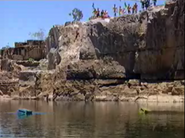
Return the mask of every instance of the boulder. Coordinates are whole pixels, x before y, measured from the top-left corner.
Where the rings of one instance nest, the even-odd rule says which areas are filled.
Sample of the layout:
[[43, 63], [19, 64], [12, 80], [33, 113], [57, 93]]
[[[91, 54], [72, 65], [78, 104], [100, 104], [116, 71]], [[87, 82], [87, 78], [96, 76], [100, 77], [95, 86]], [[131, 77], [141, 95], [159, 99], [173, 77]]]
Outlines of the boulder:
[[125, 71], [124, 67], [120, 65], [116, 62], [115, 61], [107, 62], [106, 62], [102, 60], [83, 60], [85, 61], [80, 61], [69, 65], [67, 71], [67, 79], [84, 79], [88, 80], [89, 79], [124, 79], [125, 77]]

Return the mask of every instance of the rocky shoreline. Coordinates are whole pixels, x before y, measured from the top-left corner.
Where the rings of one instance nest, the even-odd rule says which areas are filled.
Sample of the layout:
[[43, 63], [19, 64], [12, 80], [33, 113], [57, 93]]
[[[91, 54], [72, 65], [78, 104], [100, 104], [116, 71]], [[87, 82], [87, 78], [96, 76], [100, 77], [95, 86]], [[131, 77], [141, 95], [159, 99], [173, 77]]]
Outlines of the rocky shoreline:
[[[45, 95], [42, 95], [43, 93], [40, 95], [36, 96], [31, 96], [27, 95], [23, 96], [11, 95], [13, 96], [6, 95], [2, 95], [0, 96], [0, 100], [35, 100], [56, 101], [106, 101], [127, 102], [148, 102], [153, 103], [151, 102], [164, 103], [184, 103], [184, 81], [162, 82], [155, 83], [139, 82], [139, 80], [120, 81], [118, 85], [113, 79], [113, 81], [109, 80], [96, 80], [95, 82], [99, 84], [99, 88], [98, 86], [94, 87], [90, 81], [88, 85], [73, 81], [74, 82], [68, 82], [68, 86], [64, 86], [63, 91], [62, 93], [56, 92], [58, 93], [53, 93]], [[80, 93], [79, 89], [80, 87], [81, 91]], [[71, 92], [69, 93], [65, 93], [69, 91]], [[88, 91], [91, 90], [93, 91]]]
[[184, 102], [184, 11], [184, 0], [175, 0], [177, 1], [167, 2], [165, 6], [150, 7], [148, 10], [139, 14], [127, 15], [107, 20], [97, 19], [84, 23], [69, 23], [59, 26], [54, 26], [51, 29], [45, 42], [28, 41], [28, 43], [18, 43], [18, 47], [1, 51], [0, 64], [0, 99], [29, 100], [37, 100], [44, 99], [48, 101], [107, 101], [152, 102], [168, 102], [173, 103], [180, 102]]

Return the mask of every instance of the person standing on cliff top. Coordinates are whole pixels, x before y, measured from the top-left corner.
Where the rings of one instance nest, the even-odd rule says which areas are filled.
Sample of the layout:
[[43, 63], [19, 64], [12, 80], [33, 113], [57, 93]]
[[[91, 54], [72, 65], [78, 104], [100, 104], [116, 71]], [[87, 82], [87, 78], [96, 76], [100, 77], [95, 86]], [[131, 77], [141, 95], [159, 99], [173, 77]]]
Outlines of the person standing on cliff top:
[[101, 13], [101, 17], [104, 18], [104, 10], [102, 10]]
[[146, 11], [150, 5], [150, 0], [146, 0], [145, 5]]
[[131, 12], [131, 7], [129, 3], [127, 7], [128, 13], [129, 15]]
[[94, 7], [93, 12], [93, 16], [96, 17], [97, 11]]
[[134, 5], [134, 10], [137, 15], [138, 7], [137, 3], [136, 2]]
[[97, 8], [96, 17], [100, 17], [100, 12], [99, 8]]
[[156, 7], [156, 4], [157, 0], [153, 0], [154, 7], [155, 5]]
[[126, 13], [125, 9], [127, 9], [128, 9], [128, 7], [126, 3], [126, 1], [124, 4], [125, 10], [123, 7], [124, 11], [124, 13]]
[[123, 8], [122, 10], [121, 6], [119, 6], [119, 16], [123, 15]]
[[133, 4], [132, 10], [132, 14], [136, 13], [135, 12], [135, 6]]
[[97, 17], [97, 11], [94, 5], [94, 3], [92, 4], [93, 12], [93, 16], [96, 17]]
[[106, 10], [105, 10], [103, 14], [103, 18], [107, 18], [107, 14], [108, 14]]
[[117, 9], [116, 5], [114, 4], [113, 10], [114, 14], [114, 17], [116, 17]]
[[124, 7], [122, 10], [124, 15], [126, 12]]
[[104, 18], [109, 18], [109, 16], [107, 10], [105, 10], [104, 14]]
[[145, 4], [145, 0], [141, 0], [141, 6], [144, 12]]
[[147, 11], [148, 5], [148, 0], [145, 0], [145, 8]]

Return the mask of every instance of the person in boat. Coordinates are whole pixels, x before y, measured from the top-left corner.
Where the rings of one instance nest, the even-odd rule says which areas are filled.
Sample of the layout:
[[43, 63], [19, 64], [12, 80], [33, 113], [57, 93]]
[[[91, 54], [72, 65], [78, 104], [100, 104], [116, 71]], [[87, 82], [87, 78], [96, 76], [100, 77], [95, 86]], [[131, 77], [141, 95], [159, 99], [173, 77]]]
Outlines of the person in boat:
[[129, 3], [127, 7], [128, 13], [129, 15], [131, 12], [131, 7]]
[[123, 14], [123, 10], [121, 6], [119, 6], [119, 16], [122, 16]]
[[134, 11], [137, 15], [138, 7], [137, 3], [136, 2], [134, 5]]
[[114, 14], [114, 17], [116, 17], [117, 9], [116, 5], [114, 4], [113, 10]]

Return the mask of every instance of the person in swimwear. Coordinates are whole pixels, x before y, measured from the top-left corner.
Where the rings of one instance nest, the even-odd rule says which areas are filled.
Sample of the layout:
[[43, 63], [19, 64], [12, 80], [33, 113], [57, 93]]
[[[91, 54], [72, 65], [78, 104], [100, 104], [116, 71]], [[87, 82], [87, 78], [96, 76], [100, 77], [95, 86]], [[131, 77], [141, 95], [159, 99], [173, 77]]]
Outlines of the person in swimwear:
[[117, 9], [116, 5], [114, 4], [113, 10], [114, 14], [114, 17], [116, 17]]
[[123, 15], [123, 8], [122, 10], [121, 6], [119, 6], [119, 16]]
[[131, 7], [129, 3], [127, 9], [128, 10], [128, 14], [132, 13], [131, 12]]

